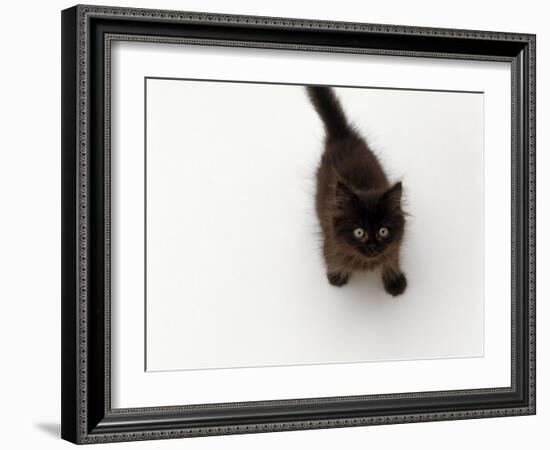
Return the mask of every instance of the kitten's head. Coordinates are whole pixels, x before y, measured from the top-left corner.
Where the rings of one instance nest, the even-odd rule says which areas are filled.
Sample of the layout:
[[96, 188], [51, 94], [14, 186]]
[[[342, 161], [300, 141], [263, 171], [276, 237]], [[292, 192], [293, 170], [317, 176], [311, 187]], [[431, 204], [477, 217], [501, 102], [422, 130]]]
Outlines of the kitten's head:
[[332, 220], [336, 240], [350, 253], [355, 252], [367, 258], [375, 258], [380, 256], [399, 245], [403, 235], [405, 222], [404, 214], [401, 208], [402, 186], [400, 181], [387, 190], [356, 191], [342, 182], [338, 182], [335, 189], [335, 197]]

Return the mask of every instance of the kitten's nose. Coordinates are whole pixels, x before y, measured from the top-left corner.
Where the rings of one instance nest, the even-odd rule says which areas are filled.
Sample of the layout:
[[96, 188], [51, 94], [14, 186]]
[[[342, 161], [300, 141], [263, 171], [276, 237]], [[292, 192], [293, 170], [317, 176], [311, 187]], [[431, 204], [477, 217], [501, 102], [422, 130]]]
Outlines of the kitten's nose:
[[375, 250], [376, 246], [376, 245], [373, 241], [367, 243], [367, 248], [372, 251]]

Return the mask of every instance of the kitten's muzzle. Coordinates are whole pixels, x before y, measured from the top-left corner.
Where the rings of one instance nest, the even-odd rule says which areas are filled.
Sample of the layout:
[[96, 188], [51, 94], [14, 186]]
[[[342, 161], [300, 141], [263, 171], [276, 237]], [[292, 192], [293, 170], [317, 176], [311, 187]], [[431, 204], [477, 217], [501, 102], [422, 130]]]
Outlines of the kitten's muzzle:
[[367, 245], [361, 248], [361, 253], [368, 258], [374, 258], [379, 256], [379, 251], [378, 251], [375, 243], [368, 243]]

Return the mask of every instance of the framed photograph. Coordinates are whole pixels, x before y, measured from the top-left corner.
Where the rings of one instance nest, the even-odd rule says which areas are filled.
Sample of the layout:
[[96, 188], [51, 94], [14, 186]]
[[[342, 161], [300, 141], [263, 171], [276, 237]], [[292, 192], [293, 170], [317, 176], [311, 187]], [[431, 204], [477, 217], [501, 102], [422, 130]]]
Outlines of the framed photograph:
[[62, 12], [62, 437], [77, 444], [535, 414], [535, 35], [524, 34], [75, 5]]

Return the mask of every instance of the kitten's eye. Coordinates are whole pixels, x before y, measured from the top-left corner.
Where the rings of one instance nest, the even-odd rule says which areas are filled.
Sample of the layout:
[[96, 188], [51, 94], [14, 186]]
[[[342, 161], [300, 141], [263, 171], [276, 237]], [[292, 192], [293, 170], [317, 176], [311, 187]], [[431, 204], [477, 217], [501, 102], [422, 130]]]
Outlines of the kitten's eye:
[[382, 227], [379, 231], [379, 233], [380, 237], [384, 238], [388, 236], [389, 235], [389, 231], [388, 228], [384, 227]]
[[365, 231], [361, 228], [356, 228], [353, 232], [354, 236], [359, 239], [363, 238], [365, 235]]

